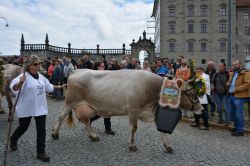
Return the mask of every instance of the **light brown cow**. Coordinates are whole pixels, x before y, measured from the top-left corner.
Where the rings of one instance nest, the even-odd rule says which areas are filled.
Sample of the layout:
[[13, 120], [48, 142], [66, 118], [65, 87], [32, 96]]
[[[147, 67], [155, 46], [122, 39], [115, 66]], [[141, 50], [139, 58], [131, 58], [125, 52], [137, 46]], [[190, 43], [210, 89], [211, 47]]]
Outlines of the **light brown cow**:
[[[130, 127], [131, 127], [131, 135], [129, 141], [129, 149], [133, 151], [137, 150], [134, 140], [134, 136], [137, 129], [137, 122], [141, 117], [146, 118], [150, 113], [153, 118], [154, 111], [158, 105], [163, 78], [147, 71], [131, 70], [107, 71], [78, 70], [68, 78], [68, 86], [65, 101], [64, 109], [56, 122], [55, 126], [53, 128], [52, 136], [55, 140], [59, 138], [58, 133], [62, 122], [68, 114], [68, 123], [72, 125], [72, 110], [74, 110], [77, 119], [84, 123], [87, 129], [90, 138], [94, 141], [99, 141], [99, 139], [91, 127], [90, 118], [96, 115], [99, 115], [104, 117], [128, 115]], [[195, 96], [193, 90], [191, 89], [181, 92], [181, 99], [179, 107], [185, 110], [201, 111], [203, 107], [199, 104], [197, 96]], [[172, 152], [173, 150], [172, 146], [164, 133], [161, 133], [163, 138], [164, 146], [168, 152]], [[179, 79], [178, 85], [184, 83]]]
[[13, 107], [12, 97], [12, 93], [9, 86], [11, 81], [21, 73], [22, 69], [23, 68], [17, 65], [10, 64], [6, 64], [2, 66], [4, 67], [3, 73], [4, 77], [3, 84], [1, 91], [0, 100], [0, 110], [3, 111], [2, 104], [1, 104], [3, 95], [4, 97], [5, 95], [8, 103], [9, 112], [8, 121], [10, 121], [11, 111]]

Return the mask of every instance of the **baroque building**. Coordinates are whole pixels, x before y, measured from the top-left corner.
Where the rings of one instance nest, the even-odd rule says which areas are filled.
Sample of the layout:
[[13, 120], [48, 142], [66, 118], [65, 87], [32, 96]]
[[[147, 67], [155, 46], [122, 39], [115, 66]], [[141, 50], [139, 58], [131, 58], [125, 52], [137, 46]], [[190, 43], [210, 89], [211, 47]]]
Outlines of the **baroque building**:
[[[236, 19], [236, 11], [238, 7], [236, 9], [236, 0], [231, 0], [231, 10], [229, 11], [229, 0], [155, 0], [152, 16], [155, 18], [155, 40], [156, 54], [159, 54], [161, 58], [167, 57], [170, 59], [175, 59], [179, 54], [189, 59], [194, 59], [197, 65], [198, 64], [206, 65], [208, 61], [212, 60], [216, 63], [223, 62], [227, 62], [228, 51], [231, 51], [231, 60], [239, 58], [244, 61], [244, 56], [239, 56], [236, 52], [240, 46], [235, 43], [249, 43], [249, 38], [242, 40], [243, 36], [236, 36], [236, 27], [239, 20]], [[231, 41], [231, 46], [229, 49], [227, 43]], [[230, 11], [231, 12], [230, 19], [228, 21]], [[247, 29], [241, 28], [241, 30], [247, 31]], [[231, 34], [229, 30], [230, 29], [229, 25], [231, 25]], [[229, 36], [231, 36], [231, 40], [229, 41]], [[246, 26], [242, 24], [240, 26]], [[231, 24], [228, 23], [231, 21]], [[245, 24], [249, 24], [249, 22]]]
[[250, 0], [237, 0], [236, 7], [236, 38], [236, 55], [241, 59], [245, 59], [245, 64], [247, 69], [250, 69]]

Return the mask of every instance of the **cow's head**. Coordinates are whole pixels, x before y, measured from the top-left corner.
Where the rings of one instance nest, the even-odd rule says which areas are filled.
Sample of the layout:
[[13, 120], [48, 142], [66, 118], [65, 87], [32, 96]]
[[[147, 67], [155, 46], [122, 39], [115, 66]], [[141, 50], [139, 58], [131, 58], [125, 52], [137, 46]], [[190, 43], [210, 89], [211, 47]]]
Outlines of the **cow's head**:
[[199, 101], [196, 91], [193, 87], [192, 84], [194, 82], [190, 81], [186, 81], [188, 82], [183, 83], [182, 87], [180, 103], [179, 107], [184, 110], [188, 111], [188, 110], [192, 111], [197, 114], [201, 114], [203, 109], [203, 108]]

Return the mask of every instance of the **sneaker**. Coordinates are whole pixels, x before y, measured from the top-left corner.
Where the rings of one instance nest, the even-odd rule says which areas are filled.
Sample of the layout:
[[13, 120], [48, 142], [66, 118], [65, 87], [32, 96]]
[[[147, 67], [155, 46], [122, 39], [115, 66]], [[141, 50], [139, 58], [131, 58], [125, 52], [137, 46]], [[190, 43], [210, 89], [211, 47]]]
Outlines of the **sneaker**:
[[14, 143], [10, 138], [10, 145], [9, 143], [10, 148], [12, 151], [16, 151], [17, 149], [17, 143]]
[[236, 132], [232, 132], [231, 135], [234, 136], [244, 136], [244, 132], [240, 132], [234, 131]]
[[213, 117], [216, 115], [213, 113], [210, 114], [212, 118]]
[[50, 161], [50, 157], [45, 153], [37, 153], [37, 159], [42, 160], [44, 162], [49, 162]]
[[105, 133], [111, 135], [115, 135], [115, 132], [111, 129], [107, 129], [109, 130], [105, 130]]
[[5, 112], [4, 111], [0, 111], [0, 114], [5, 114]]

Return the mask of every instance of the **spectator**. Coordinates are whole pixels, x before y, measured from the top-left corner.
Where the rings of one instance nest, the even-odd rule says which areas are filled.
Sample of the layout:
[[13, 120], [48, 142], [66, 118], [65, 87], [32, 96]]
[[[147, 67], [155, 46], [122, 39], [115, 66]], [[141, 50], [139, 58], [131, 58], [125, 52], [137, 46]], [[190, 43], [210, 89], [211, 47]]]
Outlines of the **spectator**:
[[158, 62], [154, 61], [151, 66], [151, 71], [154, 73], [156, 73], [157, 67], [157, 63]]
[[131, 63], [128, 63], [127, 69], [136, 69], [137, 63], [137, 59], [136, 58], [132, 58], [132, 59]]
[[177, 69], [180, 68], [181, 68], [181, 62], [183, 58], [184, 60], [184, 57], [182, 56], [178, 56], [176, 62], [175, 62], [173, 67], [174, 69], [174, 73], [176, 74]]
[[63, 70], [64, 82], [63, 80], [64, 84], [67, 84], [68, 77], [74, 72], [74, 67], [72, 63], [71, 64], [71, 59], [66, 57], [65, 58], [65, 64]]
[[245, 70], [241, 69], [241, 64], [239, 60], [235, 60], [232, 65], [234, 73], [233, 74], [230, 78], [227, 84], [229, 87], [229, 102], [230, 116], [231, 120], [233, 120], [235, 129], [234, 127], [231, 134], [234, 136], [244, 136], [244, 102], [246, 98], [250, 97], [250, 91], [249, 93], [250, 83], [250, 74]]
[[[212, 84], [212, 80], [216, 72], [215, 66], [213, 61], [209, 61], [207, 67], [206, 71], [205, 73], [209, 75], [210, 80], [210, 84]], [[208, 101], [210, 106], [210, 110], [211, 116], [214, 116], [215, 111], [216, 107], [214, 100], [214, 96], [213, 91], [209, 97], [208, 95]]]
[[119, 70], [120, 68], [119, 64], [118, 63], [117, 59], [112, 59], [111, 64], [111, 68], [110, 66], [109, 70]]
[[[109, 118], [104, 118], [105, 132], [107, 134], [111, 135], [115, 135], [115, 133], [111, 128], [111, 119]], [[104, 70], [105, 68], [105, 66], [103, 62], [95, 62], [94, 65], [93, 70]], [[100, 118], [102, 116], [97, 115], [96, 116], [90, 119], [90, 123], [91, 123], [96, 120]]]
[[103, 53], [103, 55], [101, 55], [101, 62], [104, 63], [105, 67], [105, 70], [109, 69], [108, 68], [108, 62], [106, 61], [106, 57]]
[[146, 70], [152, 72], [149, 66], [149, 62], [148, 61], [144, 61], [143, 64], [143, 68], [141, 69]]
[[163, 77], [167, 75], [168, 71], [168, 68], [165, 68], [167, 67], [162, 64], [164, 62], [160, 59], [156, 61], [157, 69], [156, 70], [156, 74]]
[[[57, 59], [55, 62], [54, 68], [51, 80], [51, 83], [55, 86], [57, 86], [63, 84], [63, 72], [62, 70], [60, 61]], [[52, 97], [55, 98], [58, 102], [61, 99], [63, 99], [63, 95], [60, 89], [57, 89], [53, 91]]]
[[187, 65], [187, 61], [186, 59], [182, 59], [181, 62], [181, 67], [176, 70], [175, 78], [177, 78], [175, 79], [179, 78], [183, 80], [186, 81], [190, 78], [191, 72]]
[[92, 69], [93, 67], [93, 65], [89, 59], [88, 55], [84, 55], [82, 59], [81, 60], [81, 64], [79, 66], [80, 69]]
[[[196, 69], [197, 74], [198, 74], [205, 80], [206, 84], [206, 95], [205, 93], [202, 97], [198, 97], [200, 103], [203, 107], [204, 109], [202, 111], [202, 115], [201, 115], [194, 114], [195, 120], [195, 122], [190, 126], [193, 127], [199, 127], [200, 130], [209, 130], [208, 117], [208, 102], [207, 95], [210, 95], [210, 82], [209, 75], [205, 74], [204, 69], [200, 67]], [[200, 119], [200, 115], [202, 117], [204, 126], [200, 126], [199, 119]]]
[[120, 68], [123, 69], [127, 69], [127, 66], [128, 64], [126, 60], [122, 60], [120, 63]]
[[219, 115], [219, 119], [218, 123], [221, 124], [224, 122], [222, 114], [222, 106], [224, 107], [225, 113], [225, 123], [228, 124], [229, 124], [229, 115], [228, 102], [227, 91], [226, 82], [228, 82], [229, 78], [229, 73], [226, 69], [226, 64], [224, 63], [220, 63], [219, 66], [219, 70], [214, 76], [212, 80], [212, 91], [214, 94], [215, 101], [217, 106], [217, 110]]
[[168, 79], [172, 80], [174, 76], [174, 70], [171, 63], [169, 62], [167, 62], [167, 64], [168, 72], [166, 76], [168, 77]]
[[50, 65], [48, 69], [48, 73], [47, 71], [48, 75], [48, 78], [51, 83], [51, 80], [54, 68], [55, 62], [54, 58], [52, 61], [51, 59]]

